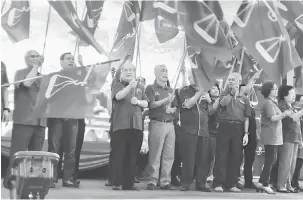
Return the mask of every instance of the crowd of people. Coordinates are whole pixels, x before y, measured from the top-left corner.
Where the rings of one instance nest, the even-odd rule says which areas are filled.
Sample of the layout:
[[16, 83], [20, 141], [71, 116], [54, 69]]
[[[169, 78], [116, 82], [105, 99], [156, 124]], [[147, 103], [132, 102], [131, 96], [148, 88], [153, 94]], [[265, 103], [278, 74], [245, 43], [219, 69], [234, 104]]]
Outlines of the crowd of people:
[[[216, 80], [209, 91], [204, 91], [196, 85], [190, 70], [182, 69], [180, 73], [184, 80], [183, 85], [177, 89], [170, 87], [168, 79], [168, 71], [165, 65], [155, 65], [154, 70], [155, 79], [154, 83], [146, 86], [145, 79], [135, 77], [135, 66], [124, 58], [119, 67], [112, 69], [113, 80], [111, 88], [112, 109], [110, 119], [110, 142], [111, 150], [109, 160], [109, 178], [106, 186], [112, 186], [113, 190], [140, 190], [134, 185], [138, 181], [136, 177], [136, 169], [139, 162], [140, 153], [148, 153], [148, 163], [145, 169], [148, 181], [146, 190], [154, 190], [159, 187], [163, 190], [174, 190], [179, 185], [181, 191], [188, 191], [194, 182], [196, 190], [204, 192], [222, 192], [227, 191], [240, 193], [243, 187], [274, 194], [275, 190], [282, 193], [294, 193], [300, 191], [299, 178], [303, 162], [302, 121], [303, 111], [296, 106], [296, 101], [300, 101], [301, 95], [295, 93], [293, 86], [283, 85], [278, 88], [276, 84], [271, 81], [263, 82], [260, 93], [265, 97], [261, 107], [261, 134], [257, 137], [256, 115], [254, 106], [248, 99], [255, 80], [259, 78], [260, 72], [256, 73], [249, 81], [247, 85], [243, 84], [241, 75], [235, 72], [230, 74], [225, 88], [222, 80]], [[80, 184], [78, 179], [79, 161], [85, 130], [85, 119], [41, 118], [33, 118], [32, 115], [42, 79], [32, 79], [40, 75], [38, 70], [43, 63], [42, 57], [35, 51], [28, 51], [25, 56], [26, 68], [18, 70], [15, 75], [14, 104], [12, 139], [10, 153], [10, 159], [17, 151], [38, 151], [42, 150], [45, 137], [45, 130], [48, 126], [48, 151], [60, 155], [61, 161], [64, 156], [63, 187], [71, 187], [78, 188]], [[258, 182], [253, 182], [253, 166], [258, 137], [265, 150], [264, 166]], [[65, 52], [59, 59], [63, 70], [76, 67], [73, 55]], [[8, 103], [6, 85], [2, 89], [2, 119], [7, 120], [10, 111]], [[54, 172], [54, 177], [51, 187], [56, 187], [62, 164], [59, 164]], [[5, 65], [1, 63], [2, 86], [8, 82]], [[239, 184], [240, 168], [244, 159], [244, 186]], [[143, 134], [145, 117], [149, 118], [148, 134]], [[213, 174], [213, 180], [210, 184], [207, 178]]]

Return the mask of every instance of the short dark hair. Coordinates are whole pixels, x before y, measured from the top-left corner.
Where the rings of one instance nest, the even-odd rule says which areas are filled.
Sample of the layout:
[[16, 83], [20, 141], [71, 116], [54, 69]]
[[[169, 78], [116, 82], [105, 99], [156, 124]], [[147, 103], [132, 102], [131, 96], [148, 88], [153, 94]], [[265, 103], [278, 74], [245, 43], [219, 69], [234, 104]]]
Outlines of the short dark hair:
[[[221, 93], [220, 89], [219, 84], [216, 83], [214, 86], [216, 86], [218, 88], [219, 94]], [[211, 91], [211, 90], [212, 89], [208, 90], [209, 95]]]
[[261, 94], [266, 98], [268, 98], [271, 91], [274, 87], [274, 82], [272, 81], [267, 81], [263, 83], [261, 89]]
[[65, 56], [70, 54], [71, 55], [72, 55], [71, 52], [65, 52], [67, 53], [63, 53], [60, 57], [60, 59], [61, 61], [65, 59]]
[[284, 100], [287, 95], [288, 95], [290, 90], [294, 89], [294, 87], [289, 85], [282, 85], [279, 87], [278, 94], [279, 100]]

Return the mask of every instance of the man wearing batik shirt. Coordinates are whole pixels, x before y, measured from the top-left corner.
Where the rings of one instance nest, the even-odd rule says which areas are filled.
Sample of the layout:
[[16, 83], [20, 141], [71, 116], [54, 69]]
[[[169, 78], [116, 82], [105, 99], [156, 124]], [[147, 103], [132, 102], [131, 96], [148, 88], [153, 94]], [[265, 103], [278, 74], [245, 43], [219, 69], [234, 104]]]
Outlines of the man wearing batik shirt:
[[207, 192], [212, 191], [206, 182], [208, 173], [208, 149], [209, 139], [208, 126], [209, 104], [211, 101], [209, 94], [204, 94], [198, 87], [195, 83], [193, 77], [190, 73], [188, 77], [189, 79], [190, 85], [182, 88], [178, 94], [177, 99], [180, 112], [181, 132], [179, 136], [179, 145], [182, 163], [181, 176], [181, 184], [180, 191], [187, 191], [193, 181], [194, 171], [195, 169], [196, 181], [196, 190]]
[[[9, 116], [10, 111], [8, 99], [8, 85], [6, 86], [2, 86], [1, 89], [1, 117], [2, 121], [7, 121]], [[5, 64], [1, 61], [1, 85], [8, 84], [8, 79], [7, 75], [6, 68]]]

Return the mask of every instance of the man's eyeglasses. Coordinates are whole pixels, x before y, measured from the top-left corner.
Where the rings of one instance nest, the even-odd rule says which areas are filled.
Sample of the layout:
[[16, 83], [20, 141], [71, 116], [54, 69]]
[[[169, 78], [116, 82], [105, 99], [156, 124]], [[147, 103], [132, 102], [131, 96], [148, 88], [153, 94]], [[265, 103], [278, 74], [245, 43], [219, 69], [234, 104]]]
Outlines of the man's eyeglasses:
[[40, 55], [30, 55], [27, 57], [34, 58], [40, 58]]

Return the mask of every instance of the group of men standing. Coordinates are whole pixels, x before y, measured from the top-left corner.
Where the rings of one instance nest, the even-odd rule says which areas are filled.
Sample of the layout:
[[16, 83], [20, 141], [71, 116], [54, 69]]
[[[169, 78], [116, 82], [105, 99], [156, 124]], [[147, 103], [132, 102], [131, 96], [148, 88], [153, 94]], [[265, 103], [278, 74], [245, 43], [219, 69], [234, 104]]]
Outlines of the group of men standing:
[[[217, 193], [226, 190], [233, 192], [240, 192], [241, 190], [238, 186], [238, 181], [243, 155], [243, 147], [250, 143], [250, 152], [255, 152], [256, 143], [250, 142], [256, 140], [256, 129], [250, 128], [250, 120], [255, 120], [252, 106], [247, 97], [252, 85], [241, 85], [242, 79], [241, 74], [233, 73], [229, 76], [227, 89], [223, 92], [222, 81], [218, 81], [208, 92], [204, 92], [196, 85], [190, 70], [181, 72], [188, 78], [189, 84], [175, 90], [168, 86], [168, 72], [165, 65], [158, 65], [154, 67], [155, 82], [145, 88], [145, 95], [140, 106], [138, 98], [133, 91], [137, 89], [134, 73], [134, 67], [129, 63], [121, 66], [121, 74], [118, 79], [115, 79], [112, 87], [113, 115], [126, 116], [120, 119], [113, 117], [111, 123], [116, 124], [121, 124], [125, 126], [111, 131], [112, 139], [117, 135], [128, 138], [120, 141], [126, 143], [129, 138], [124, 131], [128, 131], [129, 136], [139, 133], [143, 139], [143, 126], [135, 126], [143, 123], [142, 112], [147, 105], [144, 101], [148, 102], [148, 115], [150, 120], [148, 130], [148, 140], [149, 150], [147, 170], [148, 176], [147, 190], [155, 190], [159, 186], [164, 190], [174, 189], [171, 183], [171, 172], [174, 161], [175, 151], [180, 152], [182, 165], [180, 191], [188, 191], [195, 178], [196, 182], [196, 190], [207, 192], [212, 191], [206, 180], [212, 169], [215, 159], [213, 188]], [[111, 169], [117, 169], [115, 165], [120, 164], [119, 168], [127, 165], [123, 172], [128, 181], [128, 185], [124, 184], [121, 169], [112, 171], [112, 183], [107, 185], [112, 185], [114, 190], [138, 190], [134, 185], [135, 177], [134, 170], [128, 167], [135, 167], [137, 155], [140, 151], [140, 147], [132, 154], [126, 144], [122, 145], [111, 145], [112, 149], [111, 155], [119, 149], [120, 160], [124, 155], [123, 163], [112, 162]], [[255, 158], [247, 155], [246, 178], [245, 186], [249, 188], [255, 188], [252, 179], [252, 165]], [[176, 120], [179, 128], [178, 135], [176, 131]], [[117, 90], [116, 86], [120, 84], [124, 85]], [[252, 79], [258, 78], [258, 73]], [[131, 160], [124, 159], [131, 156]]]
[[[54, 173], [54, 180], [51, 185], [52, 188], [57, 186], [54, 184], [58, 181], [58, 177], [61, 171], [63, 155], [64, 154], [63, 187], [71, 187], [78, 188], [80, 183], [77, 179], [79, 166], [80, 155], [84, 137], [85, 129], [85, 124], [84, 119], [73, 119], [51, 118], [46, 119], [33, 116], [33, 113], [41, 83], [39, 70], [44, 62], [43, 58], [37, 51], [31, 50], [25, 53], [25, 63], [28, 67], [16, 71], [14, 81], [14, 103], [13, 124], [11, 145], [10, 154], [10, 160], [16, 152], [29, 150], [30, 151], [41, 151], [44, 145], [46, 128], [48, 128], [48, 151], [60, 155], [60, 161]], [[76, 67], [72, 53], [63, 53], [60, 58], [60, 62], [62, 69], [68, 69]], [[4, 105], [2, 110], [3, 111], [3, 120], [6, 116], [6, 112], [10, 112], [6, 94], [4, 94]], [[4, 186], [9, 187], [6, 180], [7, 175], [4, 180]]]

